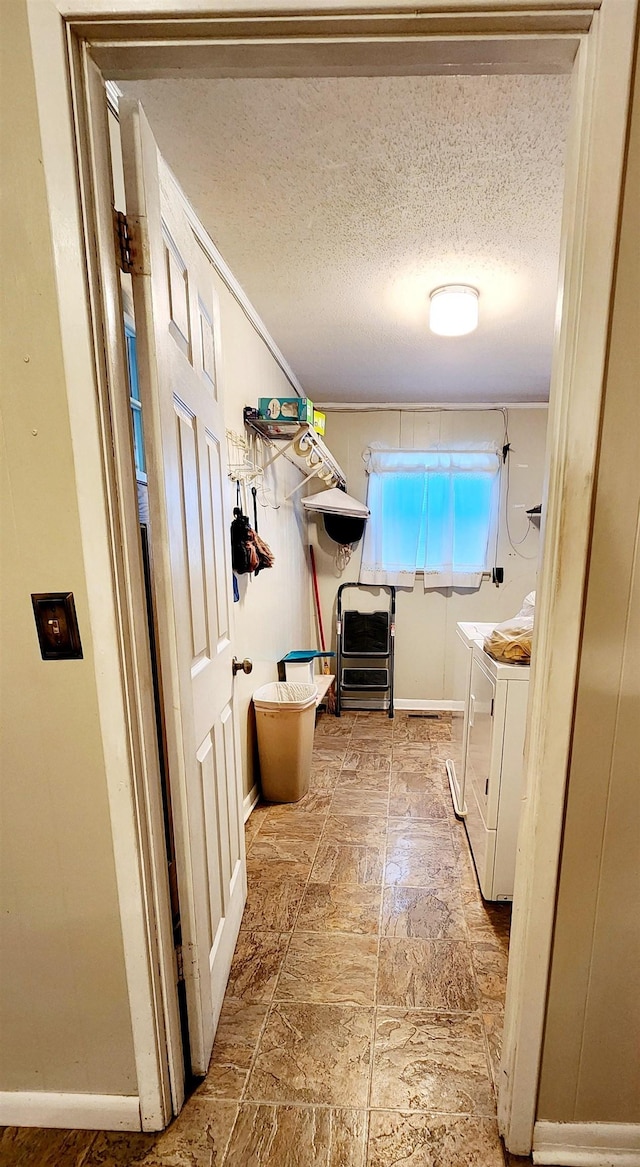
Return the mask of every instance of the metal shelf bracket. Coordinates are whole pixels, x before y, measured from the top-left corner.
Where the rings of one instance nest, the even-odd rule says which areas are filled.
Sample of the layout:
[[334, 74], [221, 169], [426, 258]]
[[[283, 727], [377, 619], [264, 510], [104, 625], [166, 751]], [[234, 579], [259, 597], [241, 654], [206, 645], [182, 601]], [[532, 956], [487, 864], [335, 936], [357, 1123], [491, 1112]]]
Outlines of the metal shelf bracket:
[[309, 481], [317, 477], [326, 482], [327, 486], [346, 488], [346, 480], [343, 471], [328, 449], [323, 441], [310, 424], [301, 424], [297, 421], [273, 422], [268, 420], [249, 417], [245, 416], [245, 425], [247, 429], [273, 445], [277, 442], [285, 442], [284, 446], [276, 451], [263, 465], [264, 472], [281, 457], [285, 457], [305, 475], [303, 479], [286, 497], [285, 501], [289, 499]]

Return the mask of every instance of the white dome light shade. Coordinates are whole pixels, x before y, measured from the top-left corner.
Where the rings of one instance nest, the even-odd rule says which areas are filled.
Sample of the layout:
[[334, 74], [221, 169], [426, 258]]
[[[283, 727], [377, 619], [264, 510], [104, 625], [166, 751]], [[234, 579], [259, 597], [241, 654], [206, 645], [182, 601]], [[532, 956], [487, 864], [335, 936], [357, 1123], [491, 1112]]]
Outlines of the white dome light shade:
[[479, 292], [473, 287], [462, 285], [450, 285], [435, 289], [430, 295], [430, 330], [437, 334], [447, 336], [458, 336], [467, 334], [475, 330], [478, 324], [478, 306]]

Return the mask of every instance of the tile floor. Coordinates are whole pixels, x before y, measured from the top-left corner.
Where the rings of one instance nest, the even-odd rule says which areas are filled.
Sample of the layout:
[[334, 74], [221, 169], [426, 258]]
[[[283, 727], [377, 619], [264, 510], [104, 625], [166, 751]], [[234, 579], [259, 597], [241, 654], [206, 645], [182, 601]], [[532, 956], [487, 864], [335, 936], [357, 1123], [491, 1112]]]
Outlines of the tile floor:
[[247, 824], [248, 898], [208, 1075], [169, 1129], [159, 1135], [7, 1130], [0, 1136], [0, 1167], [379, 1167], [504, 1167], [505, 1159], [496, 1126], [495, 1080], [500, 1049], [510, 915], [509, 906], [485, 905], [479, 893], [463, 826], [453, 817], [444, 761], [452, 749], [450, 720], [348, 713], [340, 719], [324, 716], [318, 721], [310, 792], [298, 805], [258, 806]]

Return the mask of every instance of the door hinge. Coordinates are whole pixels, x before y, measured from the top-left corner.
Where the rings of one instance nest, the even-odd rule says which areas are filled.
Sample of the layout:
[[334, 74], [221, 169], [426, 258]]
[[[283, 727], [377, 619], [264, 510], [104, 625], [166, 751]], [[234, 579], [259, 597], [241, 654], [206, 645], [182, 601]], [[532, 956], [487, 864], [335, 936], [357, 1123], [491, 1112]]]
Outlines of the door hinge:
[[133, 234], [131, 222], [123, 212], [114, 209], [114, 227], [117, 263], [122, 271], [129, 274], [133, 272]]
[[183, 983], [185, 980], [184, 969], [183, 952], [182, 945], [177, 945], [175, 949], [177, 970], [177, 977], [178, 983]]

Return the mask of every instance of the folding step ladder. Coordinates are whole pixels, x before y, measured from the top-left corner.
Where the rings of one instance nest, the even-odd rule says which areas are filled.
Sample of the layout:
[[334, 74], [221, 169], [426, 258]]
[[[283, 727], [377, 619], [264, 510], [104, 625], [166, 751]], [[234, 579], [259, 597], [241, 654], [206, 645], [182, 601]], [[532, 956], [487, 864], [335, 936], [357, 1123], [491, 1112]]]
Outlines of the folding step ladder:
[[[340, 716], [342, 709], [386, 709], [390, 718], [394, 717], [394, 667], [396, 588], [392, 586], [382, 585], [389, 594], [389, 608], [383, 611], [366, 612], [350, 609], [343, 612], [342, 595], [346, 588], [365, 588], [357, 583], [345, 583], [338, 588], [336, 618], [337, 630], [336, 715]], [[354, 662], [345, 666], [344, 660]]]

